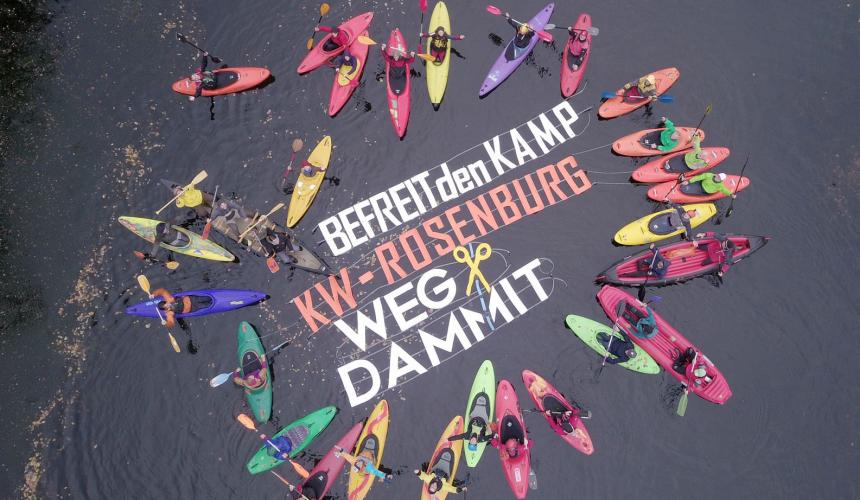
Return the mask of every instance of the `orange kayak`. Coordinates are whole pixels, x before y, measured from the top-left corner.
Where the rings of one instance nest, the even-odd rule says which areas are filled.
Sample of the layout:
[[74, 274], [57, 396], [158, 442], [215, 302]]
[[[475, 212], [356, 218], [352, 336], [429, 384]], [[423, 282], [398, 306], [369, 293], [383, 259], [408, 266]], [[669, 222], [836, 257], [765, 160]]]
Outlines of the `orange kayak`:
[[[653, 99], [645, 98], [640, 98], [625, 100], [622, 96], [624, 91], [623, 87], [616, 92], [617, 96], [607, 100], [599, 107], [599, 117], [606, 119], [621, 116], [641, 107], [653, 101]], [[652, 72], [656, 79], [657, 97], [666, 92], [675, 82], [679, 78], [680, 74], [677, 68], [671, 67]]]
[[[685, 150], [692, 147], [692, 138], [697, 129], [690, 127], [675, 127], [680, 136], [675, 147], [670, 150], [662, 151], [655, 147], [661, 143], [660, 135], [665, 129], [663, 128], [642, 130], [623, 137], [613, 142], [612, 148], [615, 153], [620, 155], [637, 157], [662, 155]], [[706, 135], [703, 130], [699, 129], [699, 133], [703, 141]]]
[[[258, 86], [270, 77], [270, 72], [267, 68], [247, 67], [232, 67], [234, 68], [217, 69], [213, 71], [217, 84], [217, 88], [213, 90], [203, 89], [201, 95], [205, 97], [228, 94], [243, 91]], [[178, 93], [186, 95], [194, 95], [196, 91], [196, 87], [190, 78], [185, 78], [172, 84], [172, 90]]]
[[686, 163], [685, 156], [688, 151], [674, 153], [653, 160], [638, 168], [632, 173], [632, 177], [635, 181], [645, 183], [657, 183], [676, 180], [681, 173], [687, 177], [696, 175], [713, 168], [729, 156], [730, 150], [724, 147], [702, 147], [702, 155], [707, 164], [693, 169]]

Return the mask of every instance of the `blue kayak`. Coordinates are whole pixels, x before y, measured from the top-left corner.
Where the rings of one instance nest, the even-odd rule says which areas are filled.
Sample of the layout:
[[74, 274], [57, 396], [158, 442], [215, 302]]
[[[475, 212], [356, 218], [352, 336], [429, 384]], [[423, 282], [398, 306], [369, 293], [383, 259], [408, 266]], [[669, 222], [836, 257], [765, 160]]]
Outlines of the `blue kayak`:
[[[252, 290], [230, 289], [204, 289], [177, 293], [172, 296], [178, 301], [183, 297], [190, 297], [192, 304], [192, 310], [188, 313], [176, 313], [175, 318], [188, 318], [229, 311], [256, 304], [268, 298], [267, 294]], [[130, 315], [154, 318], [159, 317], [155, 307], [164, 300], [160, 297], [156, 297], [150, 300], [128, 307], [125, 312]]]

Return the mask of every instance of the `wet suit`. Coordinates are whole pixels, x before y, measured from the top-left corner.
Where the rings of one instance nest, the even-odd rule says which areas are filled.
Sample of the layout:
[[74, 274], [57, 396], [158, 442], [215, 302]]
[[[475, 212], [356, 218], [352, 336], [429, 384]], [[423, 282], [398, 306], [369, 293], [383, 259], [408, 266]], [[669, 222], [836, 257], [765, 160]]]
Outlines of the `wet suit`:
[[289, 256], [288, 252], [294, 250], [287, 235], [278, 233], [274, 233], [274, 234], [278, 241], [273, 242], [269, 240], [268, 236], [260, 240], [261, 245], [267, 251], [267, 257], [272, 257], [277, 256], [284, 264], [291, 264], [294, 260]]
[[[542, 400], [543, 409], [550, 412], [549, 414], [555, 424], [568, 434], [574, 432], [575, 429], [570, 421], [578, 412], [575, 410], [570, 410], [560, 401], [555, 396], [549, 395], [545, 395]], [[565, 416], [568, 411], [572, 412], [570, 416]]]
[[623, 98], [624, 102], [633, 103], [639, 103], [646, 99], [652, 99], [657, 96], [657, 89], [656, 84], [650, 84], [647, 80], [647, 76], [643, 77], [636, 81], [627, 83], [624, 87]]
[[568, 48], [573, 59], [568, 61], [574, 71], [581, 65], [590, 47], [590, 43], [586, 35], [584, 42], [580, 38], [581, 30], [574, 30], [569, 27], [568, 32], [573, 38]]
[[[233, 380], [235, 384], [250, 389], [257, 389], [264, 386], [267, 378], [267, 368], [263, 363], [259, 356], [254, 352], [250, 351], [244, 353], [242, 359], [242, 366], [233, 372]], [[259, 379], [260, 383], [255, 386], [249, 386], [245, 379], [252, 375]]]
[[536, 34], [534, 30], [529, 27], [528, 33], [524, 35], [520, 33], [519, 29], [521, 25], [512, 19], [508, 17], [507, 22], [516, 29], [516, 34], [514, 40], [514, 45], [518, 48], [522, 49], [527, 48], [531, 40]]
[[[389, 479], [388, 475], [376, 468], [373, 462], [373, 458], [360, 453], [358, 456], [353, 456], [346, 452], [341, 448], [337, 451], [336, 455], [341, 457], [353, 466], [359, 474], [373, 475], [383, 480]], [[364, 468], [359, 472], [356, 464], [360, 462], [364, 463]]]
[[340, 71], [340, 67], [345, 66], [351, 69], [343, 75], [348, 76], [355, 72], [358, 68], [358, 61], [354, 55], [350, 53], [348, 47], [344, 51], [332, 60], [332, 65], [336, 71]]
[[677, 133], [674, 123], [666, 117], [662, 120], [666, 128], [660, 132], [660, 144], [655, 147], [660, 151], [666, 152], [673, 149], [677, 146], [678, 142], [674, 137]]
[[685, 239], [692, 239], [693, 234], [690, 222], [690, 217], [686, 210], [680, 205], [668, 201], [668, 206], [675, 210], [668, 214], [669, 225], [674, 228], [679, 228], [683, 227], [684, 231], [682, 235]]
[[499, 426], [499, 433], [490, 441], [490, 445], [497, 449], [501, 449], [509, 439], [516, 439], [518, 443], [518, 451], [517, 456], [519, 456], [525, 451], [529, 449], [529, 441], [525, 438], [525, 433], [522, 427], [515, 417], [511, 415], [506, 415], [502, 420]]
[[200, 81], [194, 82], [196, 87], [194, 97], [197, 98], [201, 96], [204, 89], [209, 90], [213, 90], [217, 89], [217, 82], [214, 72], [206, 70], [209, 58], [208, 53], [204, 53], [201, 57], [201, 66], [195, 74], [200, 76]]
[[186, 237], [180, 232], [173, 228], [173, 224], [164, 222], [160, 222], [155, 229], [153, 246], [147, 257], [154, 258], [160, 249], [162, 243], [175, 247], [183, 247], [189, 243]]
[[708, 166], [708, 163], [704, 157], [701, 148], [701, 135], [697, 133], [693, 136], [692, 140], [693, 150], [684, 155], [684, 162], [687, 167], [692, 170], [699, 169]]
[[657, 335], [658, 331], [655, 317], [650, 307], [646, 306], [648, 316], [643, 316], [641, 312], [631, 307], [626, 307], [623, 316], [630, 324], [633, 330], [631, 333], [639, 338], [645, 339], [649, 339]]
[[617, 364], [629, 361], [630, 359], [626, 352], [628, 350], [634, 348], [634, 345], [624, 333], [620, 331], [621, 339], [617, 338], [612, 339], [611, 345], [608, 345], [610, 340], [609, 335], [604, 332], [597, 333], [597, 339], [605, 349], [609, 346], [609, 352], [611, 355], [606, 358], [606, 362], [612, 364]]
[[332, 35], [323, 46], [323, 50], [330, 52], [335, 50], [342, 46], [347, 46], [350, 41], [348, 34], [346, 31], [331, 27], [320, 25], [318, 31], [324, 31], [322, 32], [332, 33]]
[[679, 355], [679, 357], [673, 364], [673, 369], [678, 373], [683, 375], [687, 375], [687, 367], [692, 364], [697, 355], [694, 349], [690, 346], [683, 354]]
[[[412, 64], [416, 58], [407, 54], [401, 54], [400, 58], [396, 60], [383, 48], [382, 53], [384, 59], [389, 65], [389, 84], [393, 92], [398, 96], [404, 90], [407, 75], [406, 74], [407, 65]], [[391, 48], [392, 51], [396, 49]]]
[[[482, 417], [475, 416], [470, 420], [465, 433], [454, 435], [448, 437], [449, 441], [454, 441], [462, 439], [467, 441], [472, 438], [473, 433], [477, 438], [477, 443], [488, 442], [493, 438], [493, 433], [488, 428], [486, 421]], [[473, 427], [477, 427], [476, 431]]]
[[[210, 218], [215, 219], [220, 217], [224, 219], [226, 225], [230, 229], [238, 236], [241, 232], [238, 225], [239, 220], [243, 220], [247, 218], [246, 214], [243, 207], [237, 203], [222, 198], [218, 203], [215, 203], [211, 211]], [[226, 205], [226, 209], [221, 207], [222, 203]]]

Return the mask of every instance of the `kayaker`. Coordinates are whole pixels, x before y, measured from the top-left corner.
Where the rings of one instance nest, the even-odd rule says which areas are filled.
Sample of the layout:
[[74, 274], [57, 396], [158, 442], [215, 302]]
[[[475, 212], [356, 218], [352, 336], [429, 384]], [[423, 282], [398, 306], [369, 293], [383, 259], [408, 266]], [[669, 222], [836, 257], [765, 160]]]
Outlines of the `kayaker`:
[[650, 146], [652, 149], [656, 149], [663, 152], [670, 151], [676, 147], [680, 138], [680, 134], [676, 129], [673, 122], [666, 117], [662, 117], [661, 122], [665, 128], [660, 133], [660, 143], [651, 143]]
[[301, 168], [301, 175], [304, 175], [306, 177], [312, 177], [316, 174], [320, 172], [324, 172], [326, 169], [311, 164], [307, 160], [303, 160]]
[[[693, 146], [693, 150], [685, 154], [684, 157], [685, 165], [691, 170], [699, 169], [708, 166], [708, 163], [703, 154], [700, 146], [702, 138], [700, 133], [696, 132], [691, 140]], [[667, 161], [666, 167], [668, 171], [669, 166]]]
[[172, 227], [182, 221], [176, 220], [180, 218], [178, 216], [169, 222], [161, 222], [155, 226], [153, 245], [149, 253], [144, 253], [145, 258], [154, 259], [161, 248], [161, 244], [177, 247], [183, 247], [189, 243], [188, 239], [179, 231]]
[[250, 351], [243, 354], [243, 358], [242, 365], [233, 372], [233, 382], [238, 386], [253, 390], [263, 387], [268, 376], [268, 370], [265, 358], [261, 358], [254, 352]]
[[[292, 449], [293, 445], [290, 439], [286, 435], [281, 435], [265, 441], [265, 447], [269, 449], [271, 456], [279, 460], [284, 461], [290, 459], [289, 454]], [[266, 435], [261, 435], [262, 439], [266, 439]]]
[[335, 447], [336, 451], [334, 456], [344, 458], [347, 462], [351, 464], [353, 470], [357, 473], [363, 475], [373, 475], [378, 477], [381, 482], [390, 482], [393, 477], [393, 474], [387, 474], [374, 467], [372, 454], [367, 449], [357, 456], [353, 456], [346, 452], [343, 448]]
[[175, 202], [176, 207], [193, 209], [197, 217], [204, 218], [209, 214], [209, 208], [206, 204], [204, 193], [192, 185], [183, 191], [183, 187], [177, 185], [173, 189], [173, 194], [178, 197]]
[[635, 103], [639, 103], [644, 99], [652, 99], [657, 97], [656, 77], [652, 74], [650, 74], [640, 78], [634, 82], [630, 82], [624, 85], [622, 97], [625, 102]]
[[[713, 232], [707, 232], [696, 234], [696, 239], [712, 239], [717, 240], [706, 243], [706, 249], [708, 256], [709, 262], [719, 264], [717, 275], [722, 277], [726, 271], [730, 268], [733, 263], [733, 254], [736, 249], [736, 245], [730, 239], [723, 235]], [[701, 243], [694, 243], [698, 247]]]
[[153, 292], [153, 296], [161, 297], [163, 301], [159, 303], [157, 307], [165, 313], [165, 318], [167, 326], [171, 328], [175, 326], [175, 314], [179, 313], [183, 314], [187, 314], [200, 309], [210, 307], [212, 303], [212, 299], [208, 296], [188, 295], [184, 295], [178, 302], [165, 288], [159, 288]]
[[449, 436], [448, 439], [452, 441], [469, 439], [466, 445], [470, 451], [477, 451], [477, 443], [488, 442], [493, 438], [493, 431], [489, 427], [486, 421], [480, 416], [471, 417], [465, 432], [461, 434]]
[[532, 38], [535, 34], [535, 31], [526, 23], [519, 23], [511, 18], [510, 13], [506, 12], [504, 14], [509, 24], [515, 28], [516, 32], [514, 40], [514, 45], [518, 48], [522, 49], [527, 48]]
[[670, 265], [670, 261], [664, 257], [658, 248], [652, 243], [649, 248], [653, 255], [649, 258], [647, 257], [641, 261], [640, 260], [641, 265], [640, 269], [644, 270], [649, 275], [655, 275], [659, 278], [663, 278], [667, 272]]
[[529, 441], [522, 428], [513, 416], [508, 415], [503, 418], [499, 430], [493, 437], [489, 444], [493, 447], [499, 449], [503, 446], [507, 454], [510, 458], [516, 458], [522, 452], [529, 450]]
[[350, 43], [349, 35], [345, 30], [341, 30], [336, 27], [332, 27], [321, 25], [314, 28], [315, 32], [323, 31], [331, 34], [331, 36], [323, 46], [323, 50], [330, 52], [335, 50], [342, 46], [346, 46]]
[[579, 416], [579, 410], [571, 410], [565, 405], [554, 395], [549, 392], [549, 388], [545, 381], [536, 379], [530, 385], [529, 389], [541, 402], [546, 416], [551, 418], [554, 423], [568, 434], [576, 431], [570, 420], [574, 415]]
[[609, 345], [610, 336], [604, 332], [599, 332], [596, 337], [603, 346], [605, 350], [608, 346], [609, 353], [613, 356], [606, 357], [606, 362], [610, 364], [616, 364], [623, 363], [635, 358], [637, 354], [633, 343], [623, 332], [619, 332], [622, 338], [615, 337]]
[[668, 223], [673, 230], [683, 229], [682, 237], [686, 239], [693, 239], [693, 236], [691, 224], [691, 218], [697, 213], [693, 210], [688, 212], [683, 206], [671, 202], [667, 202], [667, 205], [675, 211], [668, 213]]
[[340, 72], [341, 68], [345, 66], [350, 69], [343, 75], [348, 76], [355, 72], [358, 68], [354, 54], [353, 56], [347, 47], [344, 51], [332, 60], [331, 65], [336, 72]]
[[586, 30], [576, 30], [572, 27], [567, 27], [571, 40], [569, 47], [570, 54], [574, 57], [571, 67], [573, 71], [577, 71], [580, 65], [584, 59], [590, 47]]
[[698, 359], [698, 353], [692, 347], [688, 347], [684, 353], [680, 355], [678, 359], [673, 364], [673, 369], [678, 373], [686, 376], [697, 387], [701, 387], [711, 382], [712, 378], [708, 372], [705, 364], [696, 362]]
[[206, 70], [209, 58], [208, 52], [203, 52], [200, 68], [190, 77], [195, 86], [195, 92], [193, 96], [189, 96], [189, 100], [192, 101], [201, 96], [203, 90], [213, 90], [217, 89], [217, 80], [214, 72]]
[[658, 331], [656, 320], [652, 309], [646, 305], [647, 316], [642, 316], [640, 312], [636, 311], [637, 318], [631, 319], [627, 313], [625, 313], [625, 317], [631, 325], [633, 329], [631, 333], [637, 337], [644, 339], [650, 339], [657, 335]]
[[445, 481], [447, 478], [442, 475], [438, 474], [435, 469], [431, 472], [427, 472], [417, 469], [413, 471], [421, 480], [421, 481], [427, 484], [431, 500], [437, 500], [436, 492], [455, 493], [459, 493], [467, 491], [467, 487], [463, 486], [455, 486]]
[[450, 40], [462, 40], [466, 37], [463, 35], [448, 35], [443, 26], [439, 26], [432, 32], [418, 34], [420, 38], [430, 38], [430, 55], [435, 58], [432, 64], [439, 65], [444, 61], [447, 54], [448, 45]]
[[[404, 52], [399, 49], [392, 48], [390, 52], [386, 49], [388, 44], [382, 44], [380, 47], [382, 52], [383, 58], [389, 63], [392, 70], [397, 70], [399, 74], [405, 72], [406, 66], [413, 63], [415, 58], [415, 52], [410, 50], [408, 57], [404, 57]], [[396, 75], [392, 75], [392, 78], [401, 76], [398, 74]]]
[[221, 218], [229, 230], [237, 236], [242, 232], [239, 228], [239, 222], [247, 219], [247, 216], [242, 206], [237, 203], [222, 198], [213, 208], [210, 215], [212, 219]]
[[273, 257], [277, 256], [280, 260], [286, 264], [292, 263], [292, 258], [288, 255], [288, 251], [293, 251], [294, 249], [286, 235], [276, 232], [271, 228], [266, 228], [266, 237], [259, 241], [266, 252], [266, 257]]
[[714, 194], [719, 192], [725, 195], [736, 199], [736, 196], [724, 183], [727, 177], [726, 173], [720, 173], [716, 174], [709, 172], [704, 172], [704, 173], [697, 175], [682, 183], [684, 185], [692, 184], [697, 182], [701, 183], [702, 190], [707, 194]]

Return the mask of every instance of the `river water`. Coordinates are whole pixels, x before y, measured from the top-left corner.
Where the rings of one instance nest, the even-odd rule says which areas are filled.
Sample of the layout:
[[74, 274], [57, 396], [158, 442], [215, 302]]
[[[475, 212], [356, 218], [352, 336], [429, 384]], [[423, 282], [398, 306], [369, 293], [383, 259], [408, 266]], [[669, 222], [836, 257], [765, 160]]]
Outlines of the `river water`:
[[[641, 498], [858, 498], [857, 340], [860, 159], [856, 55], [860, 45], [860, 9], [851, 2], [651, 2], [611, 1], [587, 6], [600, 33], [594, 40], [585, 89], [569, 102], [580, 115], [574, 139], [492, 183], [496, 186], [572, 154], [594, 184], [590, 190], [483, 238], [502, 259], [488, 262], [491, 281], [539, 257], [553, 287], [551, 295], [488, 339], [384, 394], [393, 414], [384, 462], [402, 473], [426, 461], [447, 421], [463, 410], [469, 385], [482, 359], [493, 360], [497, 377], [512, 380], [524, 409], [532, 407], [519, 375], [526, 367], [544, 376], [594, 414], [587, 424], [597, 451], [582, 456], [554, 435], [540, 416], [527, 414], [540, 495], [555, 498], [620, 498], [634, 492]], [[336, 368], [360, 353], [333, 327], [312, 336], [290, 300], [322, 279], [305, 272], [270, 274], [261, 260], [243, 251], [231, 266], [181, 256], [178, 271], [142, 264], [131, 253], [147, 246], [115, 222], [120, 215], [149, 216], [169, 198], [158, 179], [187, 180], [204, 167], [210, 176], [201, 187], [239, 194], [250, 208], [264, 209], [286, 199], [275, 187], [296, 137], [305, 141], [300, 160], [324, 134], [334, 137], [331, 172], [341, 183], [326, 183], [296, 232], [337, 268], [351, 265], [390, 235], [336, 257], [321, 239], [316, 223], [556, 106], [563, 31], [489, 96], [478, 100], [476, 91], [512, 29], [478, 5], [449, 2], [454, 32], [468, 37], [457, 45], [446, 97], [438, 113], [427, 103], [423, 64], [416, 65], [409, 131], [398, 141], [387, 118], [381, 58], [373, 51], [362, 85], [337, 118], [326, 117], [331, 70], [295, 75], [319, 8], [312, 2], [80, 1], [45, 4], [46, 19], [17, 12], [21, 36], [10, 57], [18, 71], [4, 77], [2, 176], [2, 308], [0, 360], [3, 449], [0, 453], [0, 496], [84, 498], [237, 498], [284, 495], [284, 487], [271, 475], [250, 476], [243, 467], [260, 443], [234, 420], [247, 407], [239, 390], [227, 385], [211, 390], [208, 379], [235, 366], [235, 330], [241, 319], [254, 323], [267, 347], [294, 340], [275, 360], [274, 418], [267, 433], [323, 405], [336, 404], [341, 412], [299, 460], [309, 469], [352, 424], [366, 416], [378, 398], [351, 408]], [[674, 415], [675, 381], [666, 375], [648, 377], [608, 366], [596, 381], [599, 359], [562, 325], [571, 312], [605, 322], [592, 277], [630, 251], [609, 241], [618, 227], [654, 209], [643, 187], [622, 184], [638, 161], [616, 156], [607, 147], [614, 139], [669, 116], [679, 125], [695, 126], [710, 103], [713, 110], [702, 125], [709, 145], [725, 145], [734, 152], [721, 168], [738, 174], [747, 155], [752, 186], [737, 197], [732, 215], [717, 230], [773, 237], [764, 250], [732, 269], [719, 289], [702, 279], [652, 292], [663, 298], [654, 308], [708, 354], [728, 379], [735, 395], [722, 407], [692, 397], [685, 418]], [[171, 290], [211, 287], [256, 288], [272, 296], [263, 306], [191, 320], [187, 330], [176, 329], [183, 353], [173, 353], [159, 323], [125, 316], [122, 309], [145, 298], [133, 278], [140, 272]], [[276, 80], [260, 90], [192, 103], [172, 93], [168, 85], [196, 66], [196, 53], [174, 39], [178, 30], [231, 64], [269, 67]], [[678, 66], [682, 76], [671, 92], [676, 101], [607, 122], [595, 117], [601, 93], [655, 68]], [[414, 47], [420, 16], [416, 3], [353, 1], [333, 4], [325, 24], [373, 9], [372, 37], [381, 42], [398, 25]], [[510, 497], [496, 453], [488, 449], [478, 468], [469, 470], [469, 498]], [[370, 492], [376, 499], [418, 496], [420, 483], [407, 472]], [[544, 5], [528, 0], [498, 6], [526, 19]], [[582, 7], [559, 3], [551, 22], [571, 24]], [[464, 268], [448, 256], [433, 263], [456, 273]], [[331, 493], [346, 498], [343, 478]], [[387, 354], [372, 362], [387, 370]]]

